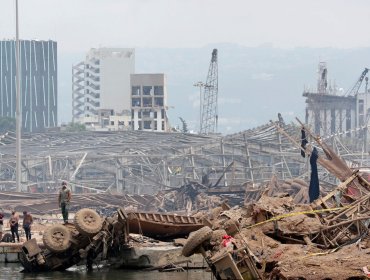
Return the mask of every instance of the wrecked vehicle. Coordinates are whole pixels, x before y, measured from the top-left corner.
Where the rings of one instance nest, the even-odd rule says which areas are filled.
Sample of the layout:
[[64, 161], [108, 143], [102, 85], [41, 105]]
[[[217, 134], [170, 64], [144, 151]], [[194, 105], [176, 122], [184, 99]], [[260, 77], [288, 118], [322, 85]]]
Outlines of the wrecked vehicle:
[[85, 208], [76, 212], [74, 222], [66, 224], [55, 224], [48, 227], [43, 234], [43, 243], [46, 249], [41, 249], [34, 238], [23, 244], [20, 259], [21, 263], [27, 272], [47, 271], [64, 270], [76, 264], [86, 264], [87, 269], [92, 269], [93, 262], [98, 256], [102, 260], [115, 260], [122, 262], [119, 258], [123, 258], [128, 255], [123, 252], [130, 249], [129, 240], [129, 233], [139, 233], [148, 236], [171, 238], [188, 235], [189, 233], [204, 226], [198, 218], [178, 215], [138, 212], [126, 212], [123, 208], [118, 209], [117, 213], [110, 217], [102, 218], [92, 209]]
[[94, 210], [85, 208], [78, 211], [75, 216], [73, 224], [55, 224], [48, 227], [43, 234], [43, 243], [46, 250], [42, 250], [38, 245], [35, 239], [31, 239], [23, 244], [19, 259], [27, 272], [40, 271], [63, 270], [74, 265], [84, 259], [88, 259], [90, 263], [102, 249], [101, 247], [105, 246], [105, 241], [111, 226], [107, 220], [103, 220]]
[[197, 231], [193, 232], [189, 237], [183, 248], [182, 253], [183, 255], [188, 257], [197, 252], [201, 253], [208, 264], [213, 274], [217, 280], [226, 279], [263, 279], [256, 267], [255, 262], [252, 257], [252, 254], [247, 245], [243, 246], [242, 245], [234, 242], [232, 248], [226, 248], [229, 246], [221, 247], [218, 241], [224, 236], [226, 236], [226, 230], [219, 230], [213, 231], [207, 225]]

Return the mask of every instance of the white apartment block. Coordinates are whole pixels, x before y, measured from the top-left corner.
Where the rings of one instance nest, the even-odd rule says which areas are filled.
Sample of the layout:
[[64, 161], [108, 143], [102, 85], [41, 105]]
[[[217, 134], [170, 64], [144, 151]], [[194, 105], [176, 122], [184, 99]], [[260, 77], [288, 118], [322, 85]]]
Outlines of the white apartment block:
[[131, 74], [131, 101], [132, 127], [134, 130], [155, 131], [168, 131], [167, 104], [167, 95], [166, 78], [164, 74]]
[[[89, 126], [98, 127], [106, 123], [111, 124], [110, 118], [117, 115], [121, 117], [120, 123], [126, 120], [125, 113], [131, 109], [131, 100], [130, 77], [135, 71], [135, 49], [111, 48], [100, 48], [98, 49], [91, 49], [88, 53], [85, 60], [73, 66], [72, 71], [73, 117], [73, 122], [83, 123]], [[109, 112], [108, 122], [107, 119], [106, 112]], [[117, 120], [112, 120], [118, 124], [118, 116]], [[112, 129], [117, 126], [113, 125]]]

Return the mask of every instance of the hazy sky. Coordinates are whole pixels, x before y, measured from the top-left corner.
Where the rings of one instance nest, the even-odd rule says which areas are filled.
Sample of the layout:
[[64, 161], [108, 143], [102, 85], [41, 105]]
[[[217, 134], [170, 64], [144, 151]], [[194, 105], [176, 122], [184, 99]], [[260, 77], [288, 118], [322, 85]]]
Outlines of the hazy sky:
[[[368, 33], [370, 18], [370, 1], [366, 0], [351, 1], [347, 0], [257, 0], [253, 1], [247, 0], [19, 0], [21, 37], [25, 39], [52, 39], [58, 41], [59, 52], [86, 51], [92, 47], [106, 46], [129, 47], [197, 47], [215, 43], [235, 43], [246, 46], [256, 46], [267, 44], [277, 47], [331, 47], [346, 48], [370, 46], [370, 37]], [[14, 0], [0, 0], [0, 37], [13, 38], [15, 33]]]
[[[329, 61], [330, 71], [340, 71], [345, 68], [339, 62], [347, 56], [339, 58], [334, 55], [322, 55], [321, 50], [314, 56], [294, 50], [289, 51], [289, 59], [284, 57], [284, 52], [274, 52], [270, 54], [256, 52], [257, 58], [248, 56], [250, 52], [238, 52], [239, 57], [233, 57], [235, 49], [225, 49], [225, 43], [248, 47], [265, 47], [288, 48], [302, 47], [317, 48], [328, 47], [346, 49], [370, 47], [370, 37], [368, 31], [370, 20], [370, 0], [365, 0], [203, 0], [19, 0], [20, 12], [20, 39], [51, 39], [58, 42], [58, 109], [59, 121], [66, 122], [71, 121], [71, 65], [82, 60], [88, 49], [96, 47], [122, 47], [137, 48], [136, 71], [163, 72], [168, 76], [169, 101], [173, 108], [170, 113], [172, 124], [176, 124], [179, 115], [185, 118], [190, 125], [197, 123], [198, 109], [189, 107], [193, 102], [197, 104], [198, 90], [192, 86], [194, 82], [206, 78], [211, 49], [219, 48], [220, 66], [219, 102], [220, 106], [220, 124], [223, 122], [228, 131], [237, 131], [263, 122], [271, 116], [262, 117], [252, 111], [244, 112], [243, 108], [250, 105], [251, 96], [257, 92], [253, 97], [275, 100], [269, 94], [273, 92], [285, 98], [301, 98], [302, 87], [310, 79], [315, 79], [317, 62], [322, 59]], [[15, 0], [0, 0], [0, 39], [11, 39], [15, 37]], [[363, 68], [370, 66], [361, 53], [350, 55], [356, 62], [342, 77], [351, 77], [350, 81], [355, 81], [355, 77]], [[149, 48], [173, 48], [176, 53], [160, 51], [161, 57], [154, 50]], [[303, 108], [292, 113], [293, 116], [304, 112], [304, 99], [295, 102]], [[264, 109], [276, 117], [276, 111], [285, 112], [283, 108], [273, 108]], [[268, 80], [274, 85], [281, 83], [281, 91], [269, 88]], [[290, 96], [285, 86], [293, 84]], [[293, 68], [292, 72], [284, 72], [281, 67]], [[233, 109], [237, 105], [243, 106], [239, 111]], [[229, 108], [223, 103], [226, 99], [230, 103]], [[276, 62], [284, 66], [273, 68]], [[187, 52], [198, 48], [197, 53]], [[331, 66], [339, 61], [336, 69]], [[191, 61], [193, 55], [199, 61]], [[206, 45], [206, 54], [202, 49]], [[193, 96], [195, 100], [187, 100]], [[188, 50], [181, 52], [180, 48]]]

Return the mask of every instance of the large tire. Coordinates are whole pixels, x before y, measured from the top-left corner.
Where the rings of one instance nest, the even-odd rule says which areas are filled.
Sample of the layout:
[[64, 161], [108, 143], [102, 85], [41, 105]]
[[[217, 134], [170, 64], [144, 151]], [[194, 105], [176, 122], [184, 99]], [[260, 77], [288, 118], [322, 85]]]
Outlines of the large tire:
[[57, 253], [65, 251], [69, 248], [71, 244], [70, 239], [71, 241], [71, 234], [68, 228], [62, 225], [58, 224], [49, 227], [44, 231], [43, 238], [43, 243], [47, 249], [53, 252]]
[[189, 257], [195, 253], [197, 249], [202, 243], [211, 239], [213, 231], [207, 226], [204, 227], [196, 231], [191, 233], [182, 250], [182, 254], [186, 257]]
[[101, 218], [97, 212], [91, 209], [85, 208], [82, 209], [76, 212], [74, 219], [74, 224], [77, 230], [80, 234], [85, 235], [91, 236], [96, 234], [101, 230], [103, 222], [102, 218]]
[[213, 231], [212, 238], [211, 237], [211, 242], [220, 244], [222, 241], [222, 237], [225, 235], [227, 235], [227, 232], [223, 229], [220, 229]]

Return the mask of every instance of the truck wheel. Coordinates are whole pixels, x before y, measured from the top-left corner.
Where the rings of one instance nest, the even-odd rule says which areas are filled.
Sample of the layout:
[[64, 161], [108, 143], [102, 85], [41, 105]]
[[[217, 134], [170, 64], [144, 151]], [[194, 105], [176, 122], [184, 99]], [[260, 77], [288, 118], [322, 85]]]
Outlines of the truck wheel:
[[89, 236], [93, 235], [97, 233], [101, 230], [103, 221], [97, 212], [91, 209], [85, 208], [82, 209], [76, 212], [74, 219], [74, 224], [78, 232], [83, 235], [89, 235]]
[[65, 251], [66, 250], [70, 247], [71, 234], [68, 228], [62, 225], [57, 224], [51, 226], [46, 229], [43, 235], [43, 243], [47, 249], [51, 251], [56, 253]]
[[189, 237], [182, 250], [182, 253], [185, 257], [189, 257], [195, 253], [197, 248], [204, 242], [210, 240], [212, 236], [213, 231], [207, 226], [204, 227], [196, 231], [191, 233]]

